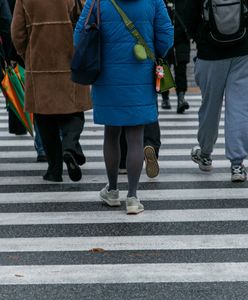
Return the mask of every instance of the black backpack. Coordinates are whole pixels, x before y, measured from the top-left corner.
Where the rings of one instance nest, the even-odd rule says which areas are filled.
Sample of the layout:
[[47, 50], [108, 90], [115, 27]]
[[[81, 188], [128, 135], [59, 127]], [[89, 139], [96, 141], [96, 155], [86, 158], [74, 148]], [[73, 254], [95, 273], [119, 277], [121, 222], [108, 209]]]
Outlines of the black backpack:
[[247, 12], [248, 14], [247, 1], [245, 0], [203, 0], [203, 18], [208, 27], [210, 34], [211, 40], [217, 44], [224, 45], [235, 44], [243, 40], [246, 36], [248, 31], [247, 26]]

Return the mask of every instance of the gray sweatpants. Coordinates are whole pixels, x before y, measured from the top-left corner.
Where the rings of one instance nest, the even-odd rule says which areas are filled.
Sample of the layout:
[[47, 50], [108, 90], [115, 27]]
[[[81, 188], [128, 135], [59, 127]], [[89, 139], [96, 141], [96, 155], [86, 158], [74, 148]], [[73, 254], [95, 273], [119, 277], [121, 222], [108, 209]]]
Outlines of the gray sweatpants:
[[218, 135], [218, 130], [223, 100], [225, 97], [225, 141], [226, 157], [234, 164], [242, 162], [247, 156], [248, 152], [248, 55], [239, 57], [214, 61], [197, 59], [195, 66], [195, 79], [201, 90], [203, 100], [198, 114], [199, 120], [198, 141], [203, 153], [207, 154], [211, 154]]

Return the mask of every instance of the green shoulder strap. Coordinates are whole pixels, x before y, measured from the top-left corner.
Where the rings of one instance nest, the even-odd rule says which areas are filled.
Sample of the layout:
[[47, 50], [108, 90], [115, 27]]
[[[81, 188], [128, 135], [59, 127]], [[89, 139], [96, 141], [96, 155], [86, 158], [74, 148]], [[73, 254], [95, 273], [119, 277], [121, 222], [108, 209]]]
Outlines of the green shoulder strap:
[[124, 23], [129, 31], [133, 36], [136, 40], [138, 44], [142, 45], [145, 49], [148, 57], [153, 61], [156, 61], [154, 53], [151, 50], [147, 45], [143, 37], [142, 36], [135, 27], [133, 23], [127, 16], [124, 12], [119, 6], [116, 2], [115, 0], [111, 0], [112, 3], [115, 8], [120, 15]]

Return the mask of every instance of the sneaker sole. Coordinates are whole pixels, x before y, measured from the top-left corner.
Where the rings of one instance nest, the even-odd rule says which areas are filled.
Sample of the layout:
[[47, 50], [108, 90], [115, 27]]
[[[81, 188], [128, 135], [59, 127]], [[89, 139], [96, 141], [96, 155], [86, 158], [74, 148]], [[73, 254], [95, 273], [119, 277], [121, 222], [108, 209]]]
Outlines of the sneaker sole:
[[67, 166], [68, 172], [68, 174], [71, 180], [75, 182], [80, 180], [82, 177], [82, 173], [80, 168], [71, 154], [64, 154], [63, 159]]
[[138, 214], [144, 211], [144, 208], [140, 209], [139, 210], [138, 206], [131, 206], [126, 208], [127, 210], [127, 214]]
[[161, 108], [164, 109], [170, 110], [172, 107], [170, 106], [162, 106], [161, 104]]
[[200, 164], [199, 164], [200, 163], [196, 160], [191, 156], [192, 161], [196, 163], [197, 165], [198, 163], [199, 169], [206, 172], [212, 171], [213, 167], [211, 166], [204, 166]]
[[247, 179], [247, 177], [239, 176], [241, 175], [235, 175], [231, 177], [231, 181], [234, 182], [245, 182]]
[[158, 176], [159, 172], [159, 166], [157, 160], [156, 154], [153, 148], [148, 146], [146, 148], [145, 146], [144, 152], [146, 167], [146, 173], [148, 177], [153, 178], [157, 176]]
[[114, 207], [121, 206], [121, 202], [117, 200], [114, 202], [113, 202], [109, 200], [104, 198], [100, 195], [100, 199], [109, 206], [112, 207]]

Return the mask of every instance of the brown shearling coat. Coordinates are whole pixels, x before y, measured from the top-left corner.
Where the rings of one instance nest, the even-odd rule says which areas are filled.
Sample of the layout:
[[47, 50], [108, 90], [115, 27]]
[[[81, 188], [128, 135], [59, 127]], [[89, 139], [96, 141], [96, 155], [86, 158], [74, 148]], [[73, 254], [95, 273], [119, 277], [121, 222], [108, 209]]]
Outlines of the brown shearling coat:
[[72, 18], [75, 7], [75, 0], [17, 0], [14, 12], [11, 30], [13, 42], [19, 54], [24, 58], [26, 71], [25, 76], [25, 111], [43, 114], [66, 114], [88, 110], [92, 107], [91, 100], [89, 94], [89, 87], [75, 84], [70, 80], [71, 73], [70, 68], [70, 64], [73, 53], [73, 37]]

